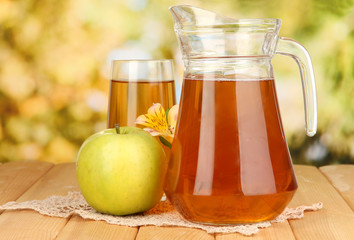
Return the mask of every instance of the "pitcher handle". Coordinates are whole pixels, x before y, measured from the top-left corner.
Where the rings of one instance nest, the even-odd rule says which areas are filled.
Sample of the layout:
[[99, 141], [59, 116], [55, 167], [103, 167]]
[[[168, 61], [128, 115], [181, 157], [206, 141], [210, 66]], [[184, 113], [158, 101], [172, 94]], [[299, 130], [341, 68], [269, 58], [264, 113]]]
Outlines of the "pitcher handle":
[[288, 38], [280, 37], [278, 43], [277, 47], [276, 54], [286, 55], [291, 57], [297, 62], [300, 72], [302, 84], [303, 91], [303, 95], [305, 111], [305, 130], [307, 135], [311, 137], [315, 135], [317, 130], [317, 106], [316, 89], [314, 73], [310, 56], [306, 49], [300, 44], [294, 40]]

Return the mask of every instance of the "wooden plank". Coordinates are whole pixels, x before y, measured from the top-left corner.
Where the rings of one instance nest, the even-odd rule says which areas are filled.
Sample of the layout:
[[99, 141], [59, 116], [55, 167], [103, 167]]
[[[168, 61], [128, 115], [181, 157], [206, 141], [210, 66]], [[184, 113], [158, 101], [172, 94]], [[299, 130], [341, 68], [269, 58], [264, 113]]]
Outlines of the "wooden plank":
[[251, 236], [245, 236], [238, 233], [228, 234], [217, 234], [216, 236], [216, 240], [250, 240], [248, 239], [257, 240], [295, 240], [295, 236], [293, 235], [292, 230], [288, 222], [287, 221], [282, 223], [277, 223], [271, 224], [273, 225], [269, 227], [264, 229], [260, 229], [258, 233]]
[[310, 212], [306, 213], [304, 218], [299, 220], [289, 220], [291, 226], [295, 235], [296, 239], [307, 240], [332, 240], [336, 239], [340, 240], [347, 239], [353, 239], [354, 233], [354, 216], [352, 210], [345, 201], [325, 177], [320, 172], [317, 168], [310, 166], [299, 166], [295, 166], [295, 170], [298, 182], [299, 188], [290, 204], [291, 208], [302, 205], [310, 205], [317, 202], [322, 202], [324, 205], [324, 209], [314, 212]]
[[213, 240], [214, 238], [214, 234], [209, 234], [202, 230], [198, 229], [179, 227], [164, 227], [150, 226], [146, 226], [144, 227], [140, 227], [136, 240], [146, 240], [150, 239], [157, 240], [167, 240], [165, 239], [172, 240]]
[[65, 163], [56, 165], [35, 184], [26, 192], [18, 199], [18, 202], [26, 201], [35, 199], [39, 200], [44, 199], [52, 195], [58, 195], [65, 196], [70, 191], [79, 191], [79, 189], [76, 178], [75, 163]]
[[330, 165], [328, 166], [320, 167], [320, 170], [327, 178], [342, 196], [354, 212], [354, 165]]
[[[353, 239], [354, 233], [352, 229], [354, 218], [352, 210], [338, 192], [320, 171], [313, 167], [307, 166], [295, 166], [299, 188], [290, 206], [309, 205], [319, 201], [324, 202], [324, 209], [316, 212], [308, 212], [303, 219], [288, 221], [297, 239], [322, 239]], [[134, 239], [137, 229], [132, 228], [109, 225], [104, 222], [84, 220], [75, 215], [66, 226], [67, 219], [43, 216], [33, 211], [25, 210], [23, 211], [7, 211], [0, 215], [0, 239], [55, 239], [58, 235], [58, 239]], [[78, 190], [75, 174], [75, 167], [72, 163], [57, 165], [52, 168], [29, 189], [17, 201], [25, 201], [35, 199], [43, 199], [51, 195], [66, 195], [69, 190]], [[176, 227], [160, 227], [150, 226], [148, 227], [141, 227], [137, 235], [137, 240], [148, 239], [214, 239], [214, 235], [207, 234], [204, 230]], [[278, 239], [280, 234], [284, 234], [282, 239], [293, 239], [285, 222], [262, 230], [257, 234], [251, 237], [245, 237], [239, 234], [217, 234], [215, 238], [219, 240], [236, 239]], [[26, 184], [29, 176], [18, 173], [16, 177], [19, 185]], [[13, 175], [7, 175], [0, 170], [0, 175], [7, 176], [0, 179], [7, 181]], [[0, 187], [9, 185], [2, 182]]]
[[106, 240], [115, 239], [134, 240], [137, 234], [138, 228], [129, 227], [125, 226], [121, 226], [109, 224], [103, 221], [85, 220], [78, 216], [73, 216], [67, 224], [59, 234], [56, 240], [71, 240], [73, 239], [78, 240], [82, 239], [83, 240]]
[[10, 201], [14, 201], [17, 199], [47, 172], [51, 169], [54, 165], [50, 163], [40, 162], [8, 162], [10, 163], [0, 164], [0, 205], [4, 204]]
[[[22, 210], [18, 211], [5, 211], [0, 217], [0, 239], [34, 239], [38, 240], [45, 239], [55, 239], [58, 234], [63, 227], [67, 223], [68, 219], [63, 218], [43, 216], [36, 212], [31, 210]], [[77, 185], [75, 173], [75, 168], [73, 163], [67, 163], [65, 164], [56, 165], [49, 171], [35, 184], [18, 199], [19, 202], [37, 199], [43, 199], [52, 195], [66, 195], [68, 191], [77, 191], [79, 190]], [[23, 182], [27, 181], [26, 176], [22, 176], [22, 180]]]

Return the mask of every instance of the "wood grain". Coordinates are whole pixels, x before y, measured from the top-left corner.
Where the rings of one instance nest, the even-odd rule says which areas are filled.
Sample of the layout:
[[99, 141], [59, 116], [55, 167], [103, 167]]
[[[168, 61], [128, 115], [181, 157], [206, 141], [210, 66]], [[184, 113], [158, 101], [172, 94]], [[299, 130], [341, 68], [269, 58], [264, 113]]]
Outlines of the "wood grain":
[[251, 236], [245, 236], [238, 233], [228, 234], [217, 234], [216, 236], [216, 240], [251, 240], [249, 239], [256, 240], [295, 240], [295, 236], [293, 234], [290, 226], [288, 222], [286, 221], [287, 222], [271, 224], [273, 225], [270, 228], [260, 229], [258, 233]]
[[354, 212], [354, 165], [328, 165], [330, 166], [319, 167], [320, 170], [327, 178], [341, 195]]
[[83, 240], [106, 240], [115, 239], [134, 240], [137, 234], [138, 228], [129, 227], [125, 226], [121, 226], [109, 224], [103, 221], [85, 220], [78, 216], [73, 216], [57, 237], [57, 240], [71, 240], [73, 239], [78, 240], [82, 239]]
[[[63, 218], [43, 216], [38, 213], [31, 210], [17, 210], [15, 211], [5, 211], [0, 217], [0, 239], [8, 240], [9, 239], [34, 239], [38, 240], [45, 239], [55, 239], [58, 234], [68, 221], [68, 219]], [[18, 199], [19, 202], [36, 199], [43, 199], [51, 195], [64, 195], [71, 190], [78, 190], [75, 173], [75, 169], [72, 163], [64, 164], [56, 165]], [[24, 182], [27, 181], [26, 176], [18, 176], [23, 179], [18, 180]]]
[[[289, 220], [288, 222], [273, 224], [270, 228], [262, 229], [255, 235], [249, 237], [238, 234], [209, 234], [202, 230], [182, 227], [166, 227], [146, 226], [139, 229], [122, 226], [113, 225], [100, 221], [85, 220], [76, 215], [69, 219], [43, 216], [31, 210], [7, 211], [0, 215], [0, 239], [32, 239], [36, 240], [47, 239], [57, 239], [61, 240], [70, 239], [90, 239], [158, 240], [197, 239], [238, 240], [249, 239], [262, 240], [266, 239], [307, 240], [324, 240], [328, 239], [349, 240], [354, 240], [354, 214], [352, 209], [353, 205], [353, 165], [348, 166], [327, 166], [319, 169], [309, 166], [294, 166], [299, 186], [298, 190], [290, 204], [291, 208], [301, 205], [309, 205], [321, 201], [324, 205], [324, 209], [314, 212], [306, 212], [304, 218], [300, 220]], [[55, 165], [37, 162], [33, 163], [21, 162], [23, 163], [0, 164], [0, 201], [5, 202], [13, 200], [22, 201], [37, 199], [43, 199], [51, 195], [66, 195], [68, 191], [78, 191], [75, 173], [75, 167], [74, 163]]]
[[296, 239], [307, 240], [312, 240], [316, 239], [325, 240], [332, 240], [336, 239], [341, 240], [348, 239], [354, 239], [354, 216], [349, 206], [330, 183], [320, 172], [317, 168], [310, 166], [301, 166], [297, 165], [295, 169], [299, 187], [290, 205], [292, 207], [303, 205], [310, 205], [317, 202], [321, 202], [325, 205], [322, 210], [314, 212], [307, 212], [302, 220], [289, 220]]
[[213, 240], [214, 238], [214, 234], [209, 234], [202, 230], [198, 229], [179, 227], [164, 227], [150, 226], [146, 226], [144, 227], [140, 227], [136, 240], [172, 240]]
[[52, 195], [60, 195], [64, 196], [70, 191], [79, 191], [79, 189], [76, 178], [75, 165], [74, 163], [65, 163], [56, 165], [46, 174], [27, 191], [18, 199], [18, 202], [26, 201], [35, 199], [39, 200], [44, 199]]
[[39, 179], [50, 169], [55, 165], [50, 163], [40, 162], [9, 162], [11, 163], [0, 164], [0, 205], [4, 204], [10, 201], [15, 201]]

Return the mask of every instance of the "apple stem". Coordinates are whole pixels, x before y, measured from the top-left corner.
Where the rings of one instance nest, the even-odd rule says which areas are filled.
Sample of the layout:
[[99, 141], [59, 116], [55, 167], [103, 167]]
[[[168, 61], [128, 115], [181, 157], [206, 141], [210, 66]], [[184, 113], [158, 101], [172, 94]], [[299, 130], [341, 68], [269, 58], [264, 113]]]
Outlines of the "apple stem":
[[116, 133], [119, 134], [120, 134], [120, 128], [119, 124], [115, 124]]

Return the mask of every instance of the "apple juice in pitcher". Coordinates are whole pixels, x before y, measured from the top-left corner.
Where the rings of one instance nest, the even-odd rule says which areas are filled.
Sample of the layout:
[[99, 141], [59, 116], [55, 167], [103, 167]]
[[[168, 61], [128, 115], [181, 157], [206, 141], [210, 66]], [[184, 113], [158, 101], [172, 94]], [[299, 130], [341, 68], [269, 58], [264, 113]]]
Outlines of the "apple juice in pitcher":
[[285, 137], [282, 130], [277, 100], [275, 93], [274, 79], [253, 79], [241, 78], [225, 79], [215, 76], [211, 79], [207, 79], [202, 76], [185, 77], [180, 108], [181, 114], [178, 125], [178, 130], [175, 136], [168, 169], [165, 191], [180, 212], [184, 213], [185, 218], [192, 221], [213, 223], [215, 220], [229, 222], [253, 222], [255, 218], [259, 221], [270, 219], [281, 213], [292, 197], [297, 187]]
[[232, 224], [257, 222], [273, 219], [282, 212], [293, 196], [297, 188], [296, 180], [281, 120], [277, 98], [272, 63], [272, 59], [275, 53], [293, 57], [299, 65], [304, 93], [306, 129], [307, 135], [312, 136], [316, 133], [317, 119], [316, 91], [311, 60], [305, 48], [295, 41], [278, 35], [281, 23], [281, 19], [232, 19], [210, 11], [186, 5], [170, 7], [175, 23], [175, 30], [181, 47], [185, 68], [177, 125], [164, 186], [165, 194], [183, 217], [190, 221], [211, 224]]

